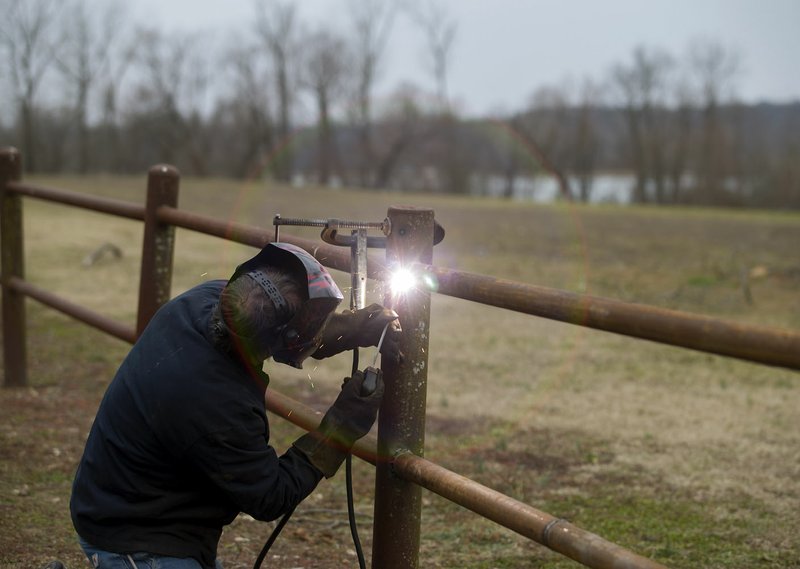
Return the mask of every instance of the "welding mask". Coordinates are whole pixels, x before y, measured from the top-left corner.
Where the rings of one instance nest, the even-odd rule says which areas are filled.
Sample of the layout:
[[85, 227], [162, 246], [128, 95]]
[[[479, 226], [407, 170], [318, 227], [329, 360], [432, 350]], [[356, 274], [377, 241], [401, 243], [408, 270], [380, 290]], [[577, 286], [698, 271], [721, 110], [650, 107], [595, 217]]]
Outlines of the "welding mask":
[[[275, 307], [278, 325], [269, 332], [263, 343], [269, 348], [272, 358], [277, 362], [301, 368], [303, 361], [317, 350], [324, 324], [344, 297], [326, 269], [308, 252], [291, 244], [277, 242], [268, 244], [255, 256], [238, 267], [229, 282], [244, 277], [251, 278], [262, 288]], [[279, 290], [260, 269], [264, 267], [275, 267], [294, 276], [297, 281], [308, 284], [301, 292], [304, 298], [299, 308], [292, 312]]]

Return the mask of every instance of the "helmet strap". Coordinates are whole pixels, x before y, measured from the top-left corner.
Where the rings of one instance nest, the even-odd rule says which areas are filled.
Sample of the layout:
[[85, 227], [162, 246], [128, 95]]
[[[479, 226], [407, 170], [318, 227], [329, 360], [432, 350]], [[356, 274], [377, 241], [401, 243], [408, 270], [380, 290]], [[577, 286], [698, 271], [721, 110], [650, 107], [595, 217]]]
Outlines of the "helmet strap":
[[277, 320], [282, 322], [288, 315], [288, 303], [275, 284], [268, 278], [266, 274], [260, 271], [251, 271], [245, 274], [260, 286], [270, 299], [275, 308], [278, 317]]

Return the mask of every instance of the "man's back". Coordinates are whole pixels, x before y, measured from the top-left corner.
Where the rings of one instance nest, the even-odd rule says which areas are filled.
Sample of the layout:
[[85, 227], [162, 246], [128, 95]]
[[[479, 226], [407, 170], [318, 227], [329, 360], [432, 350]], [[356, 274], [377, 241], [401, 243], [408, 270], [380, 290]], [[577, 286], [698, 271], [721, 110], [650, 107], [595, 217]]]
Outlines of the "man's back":
[[[75, 481], [71, 503], [73, 522], [82, 538], [93, 545], [113, 551], [148, 551], [170, 556], [200, 558], [205, 566], [213, 566], [221, 528], [242, 511], [254, 510], [261, 516], [269, 509], [283, 510], [280, 498], [275, 504], [263, 503], [270, 498], [254, 495], [253, 483], [257, 493], [271, 493], [262, 483], [269, 479], [268, 469], [277, 470], [277, 457], [267, 441], [269, 434], [264, 408], [265, 375], [259, 370], [248, 370], [240, 360], [213, 347], [208, 321], [225, 281], [214, 281], [198, 286], [170, 302], [158, 312], [119, 369], [100, 406]], [[320, 477], [306, 466], [307, 475], [299, 492], [310, 493]]]

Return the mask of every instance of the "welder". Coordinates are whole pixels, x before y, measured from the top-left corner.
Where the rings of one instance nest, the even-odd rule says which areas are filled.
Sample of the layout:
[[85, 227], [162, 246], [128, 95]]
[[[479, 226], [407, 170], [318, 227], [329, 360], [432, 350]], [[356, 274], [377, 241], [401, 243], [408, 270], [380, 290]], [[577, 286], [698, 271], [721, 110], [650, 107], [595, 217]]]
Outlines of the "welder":
[[368, 433], [375, 420], [383, 392], [382, 382], [369, 394], [362, 390], [363, 373], [346, 378], [339, 394], [316, 430], [300, 437], [282, 456], [269, 444], [269, 426], [264, 406], [269, 377], [262, 369], [266, 359], [300, 368], [308, 356], [319, 359], [358, 347], [375, 346], [388, 324], [389, 331], [381, 346], [382, 356], [399, 360], [399, 323], [395, 313], [376, 304], [361, 310], [335, 312], [343, 296], [326, 269], [303, 249], [284, 243], [271, 243], [239, 267], [228, 281], [212, 281], [196, 286], [160, 308], [121, 365], [101, 402], [76, 474], [70, 505], [73, 522], [88, 558], [96, 569], [160, 567], [166, 569], [219, 567], [217, 547], [223, 528], [243, 512], [259, 520], [271, 521], [290, 511], [313, 491], [322, 478], [334, 476], [356, 440]]

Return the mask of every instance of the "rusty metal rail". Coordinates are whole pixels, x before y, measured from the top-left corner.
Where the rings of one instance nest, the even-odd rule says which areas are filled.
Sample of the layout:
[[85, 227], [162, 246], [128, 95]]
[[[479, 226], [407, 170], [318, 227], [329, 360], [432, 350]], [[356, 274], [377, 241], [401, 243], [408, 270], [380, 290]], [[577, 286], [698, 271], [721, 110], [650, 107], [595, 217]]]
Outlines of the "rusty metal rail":
[[140, 204], [105, 197], [89, 195], [63, 189], [58, 189], [18, 182], [10, 182], [7, 186], [7, 191], [44, 201], [58, 203], [140, 221], [144, 221], [145, 207]]
[[657, 342], [772, 365], [800, 370], [800, 332], [740, 323], [682, 312], [511, 281], [424, 264], [416, 264], [415, 269], [430, 278], [439, 293], [484, 304], [555, 320]]
[[[368, 436], [357, 442], [352, 453], [371, 464], [381, 463], [388, 465], [395, 475], [435, 493], [500, 525], [585, 565], [599, 569], [635, 568], [642, 569], [666, 569], [663, 565], [638, 555], [598, 536], [575, 526], [564, 519], [553, 516], [453, 472], [430, 461], [408, 452], [388, 457], [378, 451], [378, 440], [373, 436]], [[303, 429], [312, 430], [318, 426], [322, 413], [271, 389], [267, 398], [267, 406], [270, 411]]]
[[[800, 332], [746, 324], [710, 317], [512, 281], [426, 264], [417, 264], [417, 270], [432, 277], [437, 293], [559, 321], [680, 347], [771, 365], [800, 370]], [[259, 227], [223, 221], [162, 204], [155, 213], [159, 222], [256, 247], [262, 247], [271, 240], [271, 232]], [[13, 182], [8, 184], [9, 192], [142, 221], [146, 211], [143, 206], [119, 200], [85, 195], [70, 191]], [[285, 235], [282, 239], [307, 250], [328, 267], [349, 272], [350, 257], [345, 250], [311, 240]], [[372, 256], [368, 265], [370, 278], [386, 279], [386, 264]]]
[[446, 469], [430, 461], [409, 453], [397, 455], [392, 466], [396, 474], [515, 532], [586, 566], [598, 569], [666, 569], [664, 565], [634, 553], [599, 536], [575, 526], [566, 520], [548, 514]]
[[9, 277], [7, 285], [11, 290], [29, 297], [41, 303], [87, 324], [117, 338], [131, 343], [135, 342], [137, 335], [134, 327], [120, 322], [65, 299], [17, 277]]
[[[771, 365], [800, 370], [800, 332], [740, 323], [716, 318], [517, 282], [426, 264], [415, 264], [416, 270], [431, 277], [437, 293], [554, 320], [675, 346]], [[218, 220], [168, 207], [161, 207], [158, 212], [159, 220], [202, 233], [260, 248], [272, 239], [269, 231], [252, 226]], [[285, 235], [283, 239], [307, 250], [328, 267], [349, 272], [350, 256], [340, 248], [319, 244], [314, 241]], [[370, 278], [382, 280], [387, 279], [387, 265], [379, 259], [371, 257], [368, 265]]]

